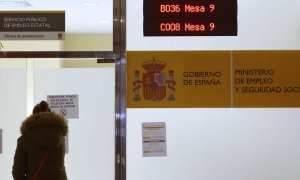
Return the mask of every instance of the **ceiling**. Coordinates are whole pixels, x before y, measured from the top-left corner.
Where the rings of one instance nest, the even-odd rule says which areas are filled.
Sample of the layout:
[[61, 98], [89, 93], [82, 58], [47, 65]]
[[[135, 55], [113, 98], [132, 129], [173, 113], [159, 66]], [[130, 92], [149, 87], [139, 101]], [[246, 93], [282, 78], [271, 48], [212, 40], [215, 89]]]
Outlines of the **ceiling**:
[[0, 9], [3, 11], [14, 11], [18, 10], [22, 11], [47, 10], [65, 10], [65, 31], [69, 33], [112, 33], [113, 29], [113, 0], [0, 0]]

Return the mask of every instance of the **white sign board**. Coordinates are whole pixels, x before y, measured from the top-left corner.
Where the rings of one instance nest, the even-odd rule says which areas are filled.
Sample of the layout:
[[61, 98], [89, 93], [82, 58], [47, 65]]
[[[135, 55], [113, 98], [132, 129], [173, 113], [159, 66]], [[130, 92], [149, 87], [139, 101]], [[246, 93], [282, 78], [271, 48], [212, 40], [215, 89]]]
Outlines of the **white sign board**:
[[48, 95], [47, 97], [47, 101], [50, 107], [51, 111], [52, 111], [63, 116], [68, 119], [78, 119], [79, 117], [79, 100], [78, 95]]
[[2, 136], [2, 132], [3, 132], [1, 128], [0, 131], [0, 153], [2, 153], [2, 141], [3, 143]]
[[166, 126], [164, 122], [152, 122], [150, 123], [142, 123], [142, 127], [143, 145], [143, 157], [163, 156], [165, 156], [167, 155], [166, 146]]

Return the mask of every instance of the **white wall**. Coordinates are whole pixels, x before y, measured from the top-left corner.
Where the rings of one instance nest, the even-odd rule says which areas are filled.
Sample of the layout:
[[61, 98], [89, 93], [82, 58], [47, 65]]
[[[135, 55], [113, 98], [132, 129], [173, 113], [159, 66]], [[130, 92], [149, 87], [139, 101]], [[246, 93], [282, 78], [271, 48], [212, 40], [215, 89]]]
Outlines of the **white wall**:
[[26, 67], [25, 60], [16, 62], [16, 65], [11, 66], [7, 66], [7, 62], [0, 60], [0, 129], [3, 129], [3, 151], [0, 155], [0, 180], [6, 180], [10, 179], [11, 175], [12, 165], [17, 139], [20, 133], [19, 128], [21, 123], [26, 117], [26, 105], [27, 101], [26, 92]]
[[[165, 180], [167, 179], [178, 180], [186, 179], [193, 180], [281, 180], [285, 179], [296, 180], [300, 179], [300, 132], [299, 109], [206, 109], [127, 109], [127, 180], [137, 180], [141, 179], [146, 180]], [[142, 135], [141, 124], [144, 122], [166, 122], [167, 142], [167, 157], [142, 157]]]
[[[177, 180], [185, 179], [190, 180], [287, 180], [296, 180], [300, 179], [300, 118], [300, 108], [260, 108], [228, 109], [212, 108], [172, 109], [168, 108], [160, 109], [127, 109], [127, 180], [164, 180], [168, 179]], [[300, 14], [298, 10], [300, 1], [294, 0], [281, 1], [277, 0], [266, 0], [258, 1], [238, 0], [238, 36], [234, 37], [143, 37], [143, 1], [135, 0], [127, 0], [127, 51], [197, 50], [300, 50]], [[167, 157], [142, 157], [142, 122], [166, 122], [167, 138]]]

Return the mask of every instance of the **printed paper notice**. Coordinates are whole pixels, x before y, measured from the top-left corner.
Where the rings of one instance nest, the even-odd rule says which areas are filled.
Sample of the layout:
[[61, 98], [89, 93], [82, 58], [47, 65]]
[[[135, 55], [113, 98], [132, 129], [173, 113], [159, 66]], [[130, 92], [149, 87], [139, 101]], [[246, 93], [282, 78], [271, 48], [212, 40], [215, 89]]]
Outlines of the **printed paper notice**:
[[56, 112], [56, 113], [61, 115], [68, 119], [78, 119], [79, 117], [79, 112], [78, 95], [71, 94], [73, 95], [48, 95], [47, 97], [47, 101], [50, 107], [51, 111]]
[[164, 122], [155, 122], [151, 123], [142, 123], [142, 127], [143, 145], [143, 157], [165, 156], [167, 155], [166, 146], [166, 126]]

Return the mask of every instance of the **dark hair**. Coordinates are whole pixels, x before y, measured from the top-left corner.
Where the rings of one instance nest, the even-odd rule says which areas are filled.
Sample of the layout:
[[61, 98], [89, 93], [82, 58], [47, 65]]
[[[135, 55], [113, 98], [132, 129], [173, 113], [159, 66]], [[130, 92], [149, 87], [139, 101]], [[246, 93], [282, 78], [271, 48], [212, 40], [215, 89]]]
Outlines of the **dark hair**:
[[41, 101], [40, 103], [35, 106], [33, 110], [33, 114], [44, 112], [51, 112], [51, 108], [50, 110], [48, 103], [44, 101]]

